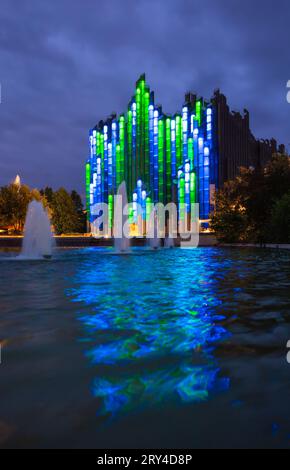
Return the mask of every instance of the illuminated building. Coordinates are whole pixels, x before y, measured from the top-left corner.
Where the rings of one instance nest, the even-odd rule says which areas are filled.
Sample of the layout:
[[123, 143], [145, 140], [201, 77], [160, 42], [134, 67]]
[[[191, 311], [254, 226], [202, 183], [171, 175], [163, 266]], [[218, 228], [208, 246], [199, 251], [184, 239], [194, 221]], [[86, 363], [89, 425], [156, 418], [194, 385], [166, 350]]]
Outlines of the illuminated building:
[[[246, 110], [244, 116], [230, 111], [223, 95], [218, 90], [209, 102], [188, 92], [180, 112], [174, 115], [166, 115], [160, 106], [156, 106], [153, 92], [147, 86], [144, 74], [137, 80], [135, 93], [128, 105], [127, 111], [118, 117], [113, 115], [105, 121], [101, 121], [89, 132], [90, 154], [86, 164], [86, 193], [88, 222], [94, 222], [93, 205], [97, 203], [106, 203], [109, 207], [109, 229], [113, 229], [114, 197], [120, 184], [125, 181], [127, 185], [128, 200], [132, 205], [131, 222], [136, 223], [141, 216], [145, 221], [150, 215], [150, 204], [175, 202], [179, 207], [185, 207], [186, 216], [190, 216], [191, 204], [199, 202], [200, 220], [207, 221], [213, 208], [215, 190], [226, 181], [236, 176], [241, 166], [255, 166], [262, 162], [268, 161], [275, 150], [276, 141], [257, 141], [251, 133], [249, 126], [249, 116]], [[184, 218], [184, 210], [178, 214]]]

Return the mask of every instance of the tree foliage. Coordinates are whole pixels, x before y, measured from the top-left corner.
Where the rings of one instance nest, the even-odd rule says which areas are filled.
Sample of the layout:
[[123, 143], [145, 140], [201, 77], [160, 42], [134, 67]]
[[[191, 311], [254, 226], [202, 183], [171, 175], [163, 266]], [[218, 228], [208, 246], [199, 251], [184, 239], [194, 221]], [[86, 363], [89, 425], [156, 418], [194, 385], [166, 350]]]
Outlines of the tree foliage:
[[285, 230], [287, 223], [286, 213], [290, 211], [289, 196], [290, 192], [290, 160], [286, 155], [276, 154], [264, 169], [241, 169], [240, 175], [236, 179], [225, 184], [223, 188], [216, 193], [215, 210], [211, 218], [211, 225], [220, 241], [231, 243], [242, 242], [265, 243], [273, 241], [280, 243], [290, 242], [290, 234]]
[[86, 228], [85, 223], [86, 219], [83, 210], [83, 206], [81, 198], [75, 190], [70, 195], [63, 187], [55, 192], [49, 186], [43, 190], [31, 189], [25, 185], [21, 185], [11, 184], [11, 185], [0, 188], [0, 225], [11, 228], [16, 233], [22, 233], [24, 228], [25, 220], [29, 203], [33, 200], [41, 201], [47, 210], [56, 234], [80, 233], [84, 233]]
[[[80, 197], [76, 197], [77, 193], [74, 194], [74, 199], [64, 188], [60, 188], [59, 190], [53, 193], [52, 200], [50, 204], [49, 203], [52, 213], [52, 222], [56, 234], [63, 234], [76, 233], [83, 232], [82, 220], [80, 219], [82, 212], [82, 203]], [[75, 204], [77, 199], [78, 205]]]
[[286, 193], [288, 194], [283, 195], [281, 199], [277, 200], [273, 207], [271, 217], [271, 224], [269, 232], [270, 236], [269, 242], [278, 243], [290, 243], [290, 192]]
[[23, 231], [27, 210], [29, 203], [34, 199], [41, 201], [41, 195], [36, 189], [32, 190], [26, 185], [19, 186], [12, 183], [11, 185], [0, 188], [0, 224], [6, 226], [12, 227], [15, 233], [20, 233]]

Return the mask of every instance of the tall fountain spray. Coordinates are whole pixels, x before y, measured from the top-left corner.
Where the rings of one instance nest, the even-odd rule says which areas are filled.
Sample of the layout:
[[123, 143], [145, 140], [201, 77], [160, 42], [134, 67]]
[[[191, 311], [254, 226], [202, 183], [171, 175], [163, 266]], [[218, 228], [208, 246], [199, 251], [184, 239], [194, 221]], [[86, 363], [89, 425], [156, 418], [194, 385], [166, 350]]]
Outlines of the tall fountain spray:
[[124, 234], [124, 229], [128, 224], [128, 215], [124, 215], [124, 210], [128, 205], [128, 201], [126, 184], [127, 183], [123, 182], [118, 189], [117, 197], [115, 206], [114, 219], [114, 243], [115, 249], [117, 253], [126, 253], [130, 252], [130, 240], [128, 236], [130, 234]]
[[27, 259], [46, 259], [51, 258], [52, 254], [53, 239], [52, 236], [50, 223], [48, 215], [41, 202], [33, 201], [29, 204], [26, 219], [24, 233], [24, 237], [22, 249], [20, 257]]

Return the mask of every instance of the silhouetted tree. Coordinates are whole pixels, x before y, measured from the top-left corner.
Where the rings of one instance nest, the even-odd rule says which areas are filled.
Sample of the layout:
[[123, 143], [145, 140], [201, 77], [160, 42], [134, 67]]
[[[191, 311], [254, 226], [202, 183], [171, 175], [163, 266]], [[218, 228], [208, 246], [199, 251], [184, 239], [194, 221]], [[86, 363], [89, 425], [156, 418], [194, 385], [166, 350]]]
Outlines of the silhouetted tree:
[[[273, 219], [277, 221], [287, 204], [288, 199], [283, 197], [289, 192], [290, 184], [290, 159], [287, 155], [276, 154], [264, 169], [248, 170], [250, 169], [241, 169], [240, 175], [233, 181], [226, 183], [223, 188], [216, 193], [216, 206], [211, 218], [211, 226], [215, 231], [219, 240], [223, 242], [251, 242], [263, 244], [269, 242], [273, 239]], [[279, 242], [279, 236], [284, 242], [288, 238], [276, 231], [276, 241]]]
[[281, 198], [282, 199], [277, 200], [272, 210], [271, 221], [268, 232], [269, 234], [269, 241], [276, 243], [290, 243], [290, 191]]
[[20, 185], [11, 184], [11, 185], [0, 188], [0, 224], [13, 227], [14, 232], [19, 233], [23, 231], [27, 210], [29, 203], [34, 199], [41, 201], [41, 196], [38, 190], [35, 189], [31, 190], [28, 186], [24, 185], [18, 186]]
[[51, 204], [53, 199], [53, 189], [50, 187], [46, 187], [46, 188], [41, 190], [40, 192], [43, 197], [45, 197], [46, 200], [48, 204]]
[[71, 197], [73, 202], [75, 206], [76, 211], [78, 215], [79, 222], [79, 226], [77, 231], [82, 233], [86, 232], [86, 213], [85, 215], [81, 196], [74, 189], [71, 193]]
[[71, 196], [64, 188], [60, 188], [59, 190], [53, 193], [52, 201], [50, 205], [52, 212], [52, 221], [56, 235], [74, 233], [79, 231], [79, 219], [77, 211], [73, 200]]

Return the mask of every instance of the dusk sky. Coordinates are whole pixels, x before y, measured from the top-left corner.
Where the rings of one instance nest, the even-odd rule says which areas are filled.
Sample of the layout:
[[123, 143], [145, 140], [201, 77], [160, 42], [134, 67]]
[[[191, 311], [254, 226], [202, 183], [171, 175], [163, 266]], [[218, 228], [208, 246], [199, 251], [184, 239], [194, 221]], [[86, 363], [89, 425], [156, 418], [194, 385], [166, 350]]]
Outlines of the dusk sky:
[[156, 102], [162, 104], [165, 112], [174, 113], [181, 108], [185, 92], [190, 90], [209, 98], [218, 86], [227, 96], [231, 107], [237, 110], [250, 109], [252, 131], [259, 138], [274, 138], [290, 146], [290, 105], [286, 100], [286, 85], [290, 77], [290, 0], [245, 0], [241, 1], [229, 0], [84, 0], [60, 0], [51, 2], [36, 0], [1, 0], [0, 19], [0, 80], [2, 88], [2, 102], [0, 106], [0, 185], [5, 185], [19, 173], [23, 182], [38, 188], [45, 186], [75, 188], [84, 196], [84, 164], [88, 154], [88, 132], [98, 121], [114, 112], [124, 112], [134, 89], [135, 83], [140, 74], [145, 72], [149, 86], [155, 91]]

